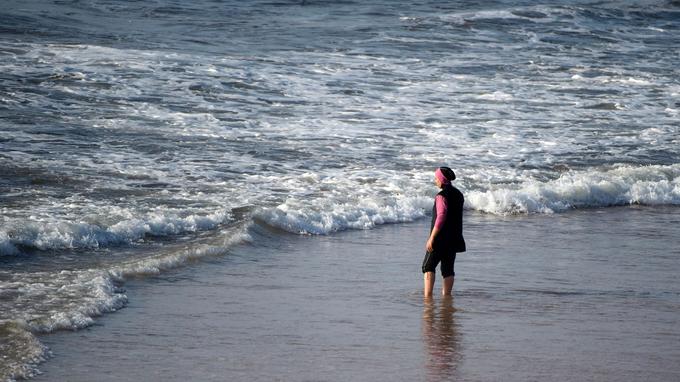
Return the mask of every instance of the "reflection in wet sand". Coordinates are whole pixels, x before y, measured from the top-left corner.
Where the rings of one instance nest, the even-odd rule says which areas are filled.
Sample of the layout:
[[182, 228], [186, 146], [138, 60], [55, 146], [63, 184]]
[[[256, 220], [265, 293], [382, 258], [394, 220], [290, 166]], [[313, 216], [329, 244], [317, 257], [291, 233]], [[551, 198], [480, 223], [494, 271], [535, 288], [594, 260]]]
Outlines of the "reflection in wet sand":
[[460, 336], [458, 328], [455, 322], [455, 309], [453, 305], [453, 297], [449, 296], [443, 296], [438, 304], [433, 298], [425, 298], [424, 302], [422, 326], [422, 331], [425, 354], [425, 370], [428, 381], [443, 380], [455, 380], [457, 367], [461, 358], [460, 343]]

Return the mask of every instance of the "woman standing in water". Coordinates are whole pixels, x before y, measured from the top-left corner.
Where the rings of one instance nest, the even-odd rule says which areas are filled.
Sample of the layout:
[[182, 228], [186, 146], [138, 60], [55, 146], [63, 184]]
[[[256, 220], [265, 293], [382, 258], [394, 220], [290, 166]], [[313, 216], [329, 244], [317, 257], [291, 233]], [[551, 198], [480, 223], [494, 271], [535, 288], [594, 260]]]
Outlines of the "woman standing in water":
[[466, 247], [462, 232], [463, 223], [462, 218], [464, 199], [463, 194], [456, 188], [451, 185], [451, 181], [456, 179], [455, 173], [449, 167], [440, 167], [435, 172], [435, 183], [441, 190], [435, 198], [430, 234], [426, 246], [426, 252], [422, 267], [424, 275], [424, 297], [432, 297], [435, 279], [435, 268], [441, 261], [441, 273], [444, 280], [442, 290], [444, 296], [451, 295], [455, 275], [454, 268], [456, 253], [465, 251]]

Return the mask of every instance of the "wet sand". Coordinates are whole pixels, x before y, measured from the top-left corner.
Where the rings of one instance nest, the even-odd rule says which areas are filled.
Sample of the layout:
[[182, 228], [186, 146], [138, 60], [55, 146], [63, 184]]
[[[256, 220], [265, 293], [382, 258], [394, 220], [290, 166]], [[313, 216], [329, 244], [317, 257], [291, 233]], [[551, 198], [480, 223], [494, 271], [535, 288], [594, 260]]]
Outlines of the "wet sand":
[[[457, 257], [454, 297], [423, 300], [420, 267], [428, 222], [383, 226], [373, 230], [343, 232], [326, 236], [296, 236], [254, 227], [254, 244], [238, 245], [230, 253], [157, 276], [127, 281], [128, 307], [97, 319], [94, 326], [75, 332], [60, 332], [40, 337], [51, 349], [54, 357], [39, 367], [43, 372], [35, 381], [225, 381], [371, 381], [380, 380], [417, 381], [453, 380], [460, 381], [667, 381], [680, 380], [680, 241], [678, 233], [680, 210], [660, 208], [613, 208], [566, 213], [556, 216], [502, 217], [466, 214], [466, 237], [470, 251]], [[442, 286], [439, 274], [435, 288]]]

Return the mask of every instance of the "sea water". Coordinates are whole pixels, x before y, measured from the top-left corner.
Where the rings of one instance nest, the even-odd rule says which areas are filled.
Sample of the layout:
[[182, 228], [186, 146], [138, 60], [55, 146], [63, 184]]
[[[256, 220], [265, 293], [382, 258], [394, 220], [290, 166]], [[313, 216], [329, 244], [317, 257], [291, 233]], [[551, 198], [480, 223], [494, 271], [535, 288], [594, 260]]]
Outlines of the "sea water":
[[29, 376], [48, 352], [34, 334], [89, 326], [97, 315], [124, 307], [128, 299], [121, 286], [129, 276], [159, 272], [203, 257], [225, 254], [233, 244], [253, 240], [249, 231], [254, 223], [297, 234], [323, 234], [416, 220], [429, 214], [433, 195], [432, 170], [447, 164], [457, 172], [456, 184], [466, 196], [465, 209], [501, 217], [514, 214], [559, 215], [569, 210], [632, 205], [652, 205], [675, 210], [680, 202], [680, 73], [678, 66], [680, 7], [674, 1], [616, 2], [558, 2], [548, 5], [517, 1], [455, 2], [254, 1], [250, 2], [168, 1], [132, 3], [97, 0], [85, 2], [6, 1], [0, 11], [0, 341], [0, 377]]
[[[114, 315], [107, 315], [79, 333], [57, 332], [39, 337], [55, 356], [39, 368], [44, 372], [36, 381], [122, 381], [384, 381], [618, 381], [677, 381], [680, 375], [680, 291], [679, 274], [680, 236], [676, 235], [680, 214], [655, 207], [581, 209], [557, 215], [508, 215], [466, 214], [467, 243], [472, 250], [457, 255], [453, 298], [423, 299], [419, 267], [429, 223], [425, 218], [412, 223], [384, 225], [372, 230], [346, 231], [320, 236], [289, 235], [266, 226], [256, 226], [249, 232], [261, 245], [234, 245], [227, 256], [210, 257], [195, 265], [125, 282], [128, 306]], [[436, 290], [438, 295], [442, 279], [436, 274]]]

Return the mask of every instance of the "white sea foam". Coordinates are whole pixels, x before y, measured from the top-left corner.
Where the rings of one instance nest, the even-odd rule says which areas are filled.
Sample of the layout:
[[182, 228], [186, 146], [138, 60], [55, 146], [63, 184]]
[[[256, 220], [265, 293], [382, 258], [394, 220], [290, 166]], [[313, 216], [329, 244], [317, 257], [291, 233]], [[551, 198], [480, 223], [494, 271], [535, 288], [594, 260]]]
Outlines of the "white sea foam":
[[[91, 325], [95, 316], [119, 309], [125, 305], [127, 298], [113, 283], [112, 278], [105, 270], [90, 270], [39, 272], [18, 272], [1, 274], [3, 281], [0, 285], [0, 295], [7, 293], [16, 298], [0, 302], [3, 318], [0, 322], [0, 352], [9, 364], [0, 363], [0, 377], [13, 378], [25, 378], [33, 376], [37, 372], [36, 365], [42, 361], [49, 352], [37, 339], [33, 333], [45, 333], [60, 329], [72, 330]], [[20, 303], [13, 303], [15, 299]]]
[[625, 84], [636, 85], [649, 85], [653, 84], [651, 82], [647, 80], [634, 78], [633, 77], [630, 77], [626, 78], [616, 79], [615, 81]]
[[10, 222], [0, 230], [0, 255], [12, 255], [18, 252], [17, 246], [23, 246], [42, 250], [65, 249], [96, 248], [134, 242], [148, 236], [165, 236], [213, 229], [227, 220], [230, 216], [227, 211], [219, 211], [209, 214], [195, 214], [183, 217], [172, 213], [154, 212], [138, 217], [130, 216], [130, 218], [121, 220], [109, 226], [102, 226], [85, 222], [49, 221]]
[[313, 173], [309, 173], [281, 178], [258, 175], [252, 177], [252, 181], [265, 184], [276, 179], [279, 185], [291, 191], [285, 200], [273, 206], [262, 206], [256, 214], [257, 218], [271, 225], [293, 233], [303, 233], [322, 234], [349, 229], [368, 229], [380, 224], [411, 221], [425, 215], [426, 206], [431, 202], [426, 195], [418, 172], [410, 171], [399, 173], [393, 171], [370, 169], [363, 169], [324, 176]]
[[[18, 290], [22, 295], [22, 300], [34, 302], [29, 306], [19, 306], [20, 310], [4, 309], [3, 316], [12, 318], [0, 321], [0, 353], [3, 359], [0, 363], [0, 377], [12, 381], [16, 378], [30, 378], [39, 373], [37, 367], [49, 354], [49, 350], [41, 344], [34, 334], [36, 332], [48, 332], [58, 329], [77, 329], [91, 324], [93, 316], [118, 309], [124, 305], [126, 299], [125, 295], [111, 292], [110, 279], [103, 279], [101, 276], [91, 280], [81, 280], [84, 284], [78, 284], [76, 279], [74, 284], [61, 284], [52, 280], [63, 280], [63, 277], [58, 276], [52, 279], [35, 280], [32, 284], [29, 280], [15, 281], [9, 287], [15, 287], [20, 283]], [[88, 287], [95, 287], [94, 295], [89, 294]]]
[[[465, 208], [500, 215], [510, 214], [539, 213], [551, 214], [577, 208], [614, 206], [635, 204], [654, 205], [680, 205], [680, 165], [664, 166], [633, 166], [619, 165], [609, 168], [580, 171], [567, 171], [554, 180], [543, 180], [531, 179], [531, 173], [524, 172], [503, 174], [486, 173], [477, 177], [477, 180], [461, 178], [458, 185], [465, 194], [466, 200]], [[429, 174], [410, 174], [410, 181], [401, 181], [399, 191], [387, 197], [389, 193], [376, 190], [376, 182], [369, 185], [327, 179], [309, 178], [308, 188], [322, 187], [330, 197], [308, 195], [290, 198], [276, 207], [263, 209], [255, 215], [268, 224], [293, 233], [314, 234], [324, 234], [349, 229], [368, 229], [381, 224], [412, 221], [427, 215], [431, 208], [434, 189], [427, 181]], [[485, 179], [490, 183], [480, 187], [481, 179]]]
[[412, 221], [425, 215], [432, 202], [424, 197], [402, 197], [390, 200], [386, 199], [370, 198], [358, 200], [354, 203], [335, 203], [331, 201], [318, 201], [319, 204], [312, 206], [302, 203], [298, 200], [288, 200], [284, 203], [274, 208], [266, 209], [259, 214], [260, 218], [270, 224], [290, 232], [305, 234], [324, 234], [349, 229], [369, 229], [381, 224]]
[[511, 100], [513, 99], [512, 95], [505, 93], [501, 91], [493, 91], [495, 92], [482, 94], [476, 97], [476, 98], [485, 100], [502, 101], [506, 101]]
[[489, 19], [519, 19], [536, 23], [548, 23], [554, 21], [557, 17], [565, 15], [573, 16], [573, 10], [563, 7], [553, 7], [538, 5], [539, 6], [518, 7], [510, 9], [486, 10], [481, 10], [473, 12], [460, 12], [439, 16], [440, 19], [446, 21], [455, 21]]
[[583, 82], [593, 82], [603, 84], [618, 84], [638, 86], [645, 86], [654, 85], [654, 83], [647, 79], [643, 79], [631, 77], [625, 77], [619, 76], [612, 72], [612, 76], [607, 76], [585, 77], [579, 74], [573, 74], [570, 79]]
[[0, 300], [3, 317], [0, 321], [0, 354], [7, 358], [0, 363], [0, 378], [28, 378], [35, 375], [37, 371], [36, 365], [44, 360], [49, 350], [38, 341], [33, 333], [47, 333], [62, 329], [73, 330], [92, 325], [96, 317], [108, 312], [116, 311], [126, 305], [127, 297], [122, 289], [116, 286], [117, 282], [136, 275], [151, 274], [182, 265], [189, 261], [208, 256], [223, 255], [232, 245], [250, 240], [249, 224], [244, 224], [221, 233], [221, 238], [217, 243], [175, 247], [149, 257], [138, 259], [131, 259], [117, 265], [94, 269], [50, 271], [23, 273], [0, 273], [0, 297], [5, 293], [19, 294], [21, 301], [32, 301], [31, 305], [4, 303]]
[[564, 173], [558, 179], [545, 182], [528, 181], [515, 187], [492, 187], [486, 191], [474, 190], [466, 193], [466, 208], [496, 214], [529, 213], [548, 213], [561, 212], [572, 208], [589, 207], [599, 207], [634, 204], [657, 205], [663, 204], [676, 205], [680, 204], [680, 164], [670, 166], [618, 166], [611, 169], [598, 171], [594, 170]]
[[222, 232], [219, 239], [212, 244], [184, 245], [175, 245], [158, 252], [154, 256], [129, 259], [119, 264], [98, 268], [75, 270], [48, 271], [24, 273], [19, 272], [0, 274], [4, 281], [0, 286], [0, 293], [19, 293], [23, 300], [36, 302], [30, 306], [3, 306], [4, 315], [22, 323], [33, 332], [50, 332], [60, 329], [77, 329], [93, 324], [93, 317], [119, 309], [127, 303], [127, 296], [115, 285], [116, 281], [143, 274], [152, 274], [182, 265], [189, 261], [204, 257], [224, 254], [232, 245], [250, 240], [249, 224], [244, 224]]
[[460, 20], [468, 20], [491, 19], [518, 19], [523, 18], [512, 13], [511, 11], [507, 10], [483, 10], [485, 11], [470, 12], [456, 13], [448, 14], [440, 16], [441, 20], [458, 22]]
[[188, 246], [161, 253], [155, 256], [145, 258], [126, 261], [116, 266], [111, 267], [108, 271], [110, 276], [120, 279], [137, 275], [157, 274], [162, 271], [180, 266], [190, 261], [205, 257], [222, 255], [226, 253], [231, 246], [244, 242], [250, 242], [252, 238], [248, 230], [251, 226], [249, 222], [238, 227], [222, 233], [219, 244], [201, 244]]
[[[127, 302], [127, 296], [115, 287], [113, 280], [108, 273], [102, 270], [86, 270], [84, 271], [62, 271], [57, 274], [31, 274], [35, 278], [39, 278], [40, 282], [26, 284], [21, 288], [25, 298], [29, 298], [35, 301], [41, 301], [38, 297], [43, 296], [45, 305], [41, 307], [46, 310], [34, 312], [27, 322], [33, 331], [40, 332], [50, 332], [61, 329], [76, 329], [88, 326], [94, 322], [93, 317], [122, 308]], [[54, 287], [58, 287], [58, 292], [54, 292]]]

